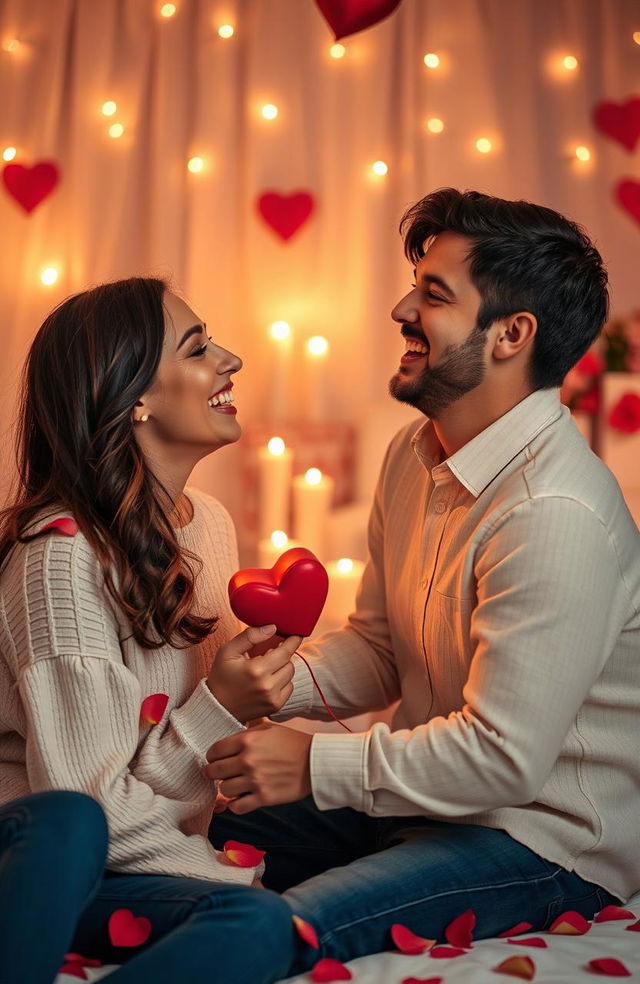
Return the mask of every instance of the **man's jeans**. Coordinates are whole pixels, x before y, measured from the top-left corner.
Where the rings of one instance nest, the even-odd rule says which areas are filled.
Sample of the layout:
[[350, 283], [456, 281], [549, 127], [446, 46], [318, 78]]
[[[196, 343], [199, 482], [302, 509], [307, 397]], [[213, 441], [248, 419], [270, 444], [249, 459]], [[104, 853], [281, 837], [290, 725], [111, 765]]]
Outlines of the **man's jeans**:
[[476, 916], [475, 939], [497, 935], [526, 920], [534, 931], [547, 928], [559, 913], [572, 909], [589, 918], [606, 905], [621, 901], [605, 890], [544, 859], [502, 831], [480, 826], [436, 821], [420, 817], [372, 818], [348, 808], [319, 812], [311, 798], [237, 817], [228, 810], [214, 817], [209, 834], [216, 848], [229, 839], [237, 839], [267, 851], [264, 885], [282, 893], [292, 910], [315, 926], [322, 951], [303, 948], [290, 973], [307, 971], [321, 955], [345, 961], [370, 953], [395, 948], [389, 935], [392, 924], [401, 923], [420, 936], [445, 942], [444, 929], [458, 915], [471, 908]]

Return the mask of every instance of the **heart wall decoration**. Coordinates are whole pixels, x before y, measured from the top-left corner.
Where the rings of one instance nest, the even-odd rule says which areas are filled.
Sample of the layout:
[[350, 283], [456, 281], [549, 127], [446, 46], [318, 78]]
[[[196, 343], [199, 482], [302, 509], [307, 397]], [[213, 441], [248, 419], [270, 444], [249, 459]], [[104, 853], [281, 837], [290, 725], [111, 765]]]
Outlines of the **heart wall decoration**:
[[60, 173], [56, 164], [51, 161], [41, 161], [30, 167], [17, 163], [11, 163], [6, 165], [3, 170], [3, 181], [8, 192], [29, 215], [54, 189], [60, 180]]
[[640, 182], [630, 178], [621, 180], [616, 186], [615, 191], [616, 199], [623, 209], [635, 219], [640, 225]]
[[374, 25], [387, 17], [399, 7], [401, 0], [316, 0], [316, 4], [334, 32], [336, 41], [349, 35], [356, 33]]
[[596, 127], [603, 133], [618, 142], [632, 153], [640, 139], [640, 97], [631, 97], [625, 103], [603, 102], [594, 107], [593, 118]]
[[259, 196], [256, 203], [258, 212], [267, 225], [285, 242], [292, 238], [311, 216], [315, 208], [315, 200], [311, 192], [300, 190], [287, 195], [274, 191], [266, 191]]

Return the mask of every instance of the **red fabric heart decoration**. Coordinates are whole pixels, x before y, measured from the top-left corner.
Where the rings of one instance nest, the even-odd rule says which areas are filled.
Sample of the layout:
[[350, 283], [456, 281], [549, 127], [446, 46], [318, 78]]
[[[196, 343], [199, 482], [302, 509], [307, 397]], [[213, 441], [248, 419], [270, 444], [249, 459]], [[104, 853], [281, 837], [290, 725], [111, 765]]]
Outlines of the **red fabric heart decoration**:
[[21, 164], [11, 163], [6, 165], [3, 170], [3, 177], [4, 183], [10, 195], [29, 213], [54, 189], [60, 178], [58, 167], [54, 162], [42, 161], [30, 168]]
[[305, 548], [299, 547], [284, 552], [271, 569], [246, 568], [233, 575], [228, 586], [231, 608], [239, 619], [249, 625], [257, 626], [275, 623], [279, 635], [310, 635], [320, 615], [328, 594], [328, 576], [326, 570], [313, 553]]
[[604, 102], [597, 105], [593, 112], [593, 117], [596, 127], [604, 133], [620, 143], [629, 151], [633, 151], [640, 137], [640, 97], [632, 97], [625, 103]]
[[363, 30], [382, 20], [391, 14], [400, 4], [401, 0], [316, 0], [316, 4], [334, 32], [336, 40]]
[[118, 909], [111, 914], [108, 924], [109, 937], [113, 946], [122, 947], [134, 947], [142, 945], [149, 938], [151, 931], [151, 921], [143, 916], [135, 917], [130, 909]]
[[269, 191], [261, 194], [257, 201], [258, 212], [270, 228], [284, 241], [289, 240], [309, 218], [315, 207], [315, 201], [311, 193], [304, 191], [297, 191], [287, 195], [274, 191]]
[[615, 189], [615, 195], [618, 202], [628, 213], [640, 223], [640, 182], [630, 178], [621, 180], [617, 185]]

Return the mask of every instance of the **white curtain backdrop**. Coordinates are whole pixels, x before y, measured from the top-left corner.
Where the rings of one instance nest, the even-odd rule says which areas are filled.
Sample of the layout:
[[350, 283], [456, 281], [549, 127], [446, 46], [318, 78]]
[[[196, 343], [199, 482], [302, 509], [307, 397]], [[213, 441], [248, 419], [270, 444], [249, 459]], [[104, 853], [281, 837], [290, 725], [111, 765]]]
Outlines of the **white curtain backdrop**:
[[[592, 109], [601, 100], [620, 102], [640, 93], [640, 4], [633, 0], [404, 0], [395, 14], [369, 30], [345, 39], [345, 57], [331, 58], [332, 33], [312, 0], [176, 0], [176, 15], [162, 19], [159, 0], [0, 0], [0, 149], [16, 146], [18, 163], [55, 160], [62, 171], [59, 187], [29, 215], [1, 188], [0, 343], [0, 409], [3, 437], [0, 501], [11, 469], [11, 426], [17, 373], [35, 331], [50, 307], [72, 292], [105, 280], [137, 274], [169, 274], [221, 343], [240, 353], [246, 362], [236, 386], [240, 422], [268, 419], [272, 391], [270, 321], [287, 319], [295, 331], [290, 383], [294, 416], [303, 399], [303, 340], [318, 333], [328, 337], [327, 417], [358, 423], [372, 405], [387, 402], [386, 385], [400, 354], [399, 336], [388, 311], [412, 279], [396, 228], [405, 206], [439, 186], [450, 185], [544, 203], [586, 224], [609, 264], [615, 312], [623, 313], [640, 302], [638, 275], [639, 224], [613, 202], [613, 184], [622, 177], [640, 178], [640, 148], [632, 153], [593, 128]], [[282, 243], [257, 215], [254, 200], [267, 189], [287, 193], [305, 188], [316, 197], [316, 211], [292, 239]], [[238, 519], [240, 507], [239, 450], [229, 448], [198, 466], [197, 483], [220, 497]], [[58, 267], [59, 280], [48, 288], [39, 279], [46, 266]], [[259, 113], [264, 102], [278, 105], [279, 117], [268, 122]], [[386, 177], [374, 177], [369, 168], [378, 159], [389, 164]], [[557, 61], [570, 54], [578, 59], [575, 71], [560, 70]], [[100, 113], [105, 99], [117, 102], [117, 114], [108, 120]], [[422, 60], [427, 51], [440, 55], [440, 66], [430, 71]], [[430, 133], [425, 122], [432, 116], [444, 121], [442, 133]], [[234, 25], [234, 36], [223, 41], [216, 30], [223, 22]], [[202, 156], [203, 171], [190, 174], [186, 161]], [[106, 132], [116, 120], [126, 128], [118, 140]], [[575, 145], [588, 146], [591, 160], [576, 160]], [[478, 138], [492, 140], [491, 153], [478, 153]]]

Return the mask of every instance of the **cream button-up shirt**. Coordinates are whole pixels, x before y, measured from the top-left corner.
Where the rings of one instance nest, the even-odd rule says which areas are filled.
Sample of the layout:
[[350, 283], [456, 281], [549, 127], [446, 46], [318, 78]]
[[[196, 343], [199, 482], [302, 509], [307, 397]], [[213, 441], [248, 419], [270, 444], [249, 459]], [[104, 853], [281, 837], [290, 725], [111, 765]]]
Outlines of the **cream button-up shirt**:
[[[365, 734], [316, 734], [311, 743], [312, 794], [321, 809], [349, 806], [375, 816], [419, 815], [502, 828], [542, 856], [580, 874], [624, 899], [640, 888], [640, 536], [613, 476], [586, 444], [554, 389], [535, 392], [446, 460], [430, 421], [412, 423], [391, 442], [381, 472], [369, 523], [369, 559], [348, 625], [303, 647], [329, 704], [340, 717], [398, 703], [391, 728], [378, 722]], [[327, 717], [303, 663], [296, 666], [295, 689], [281, 716]]]

